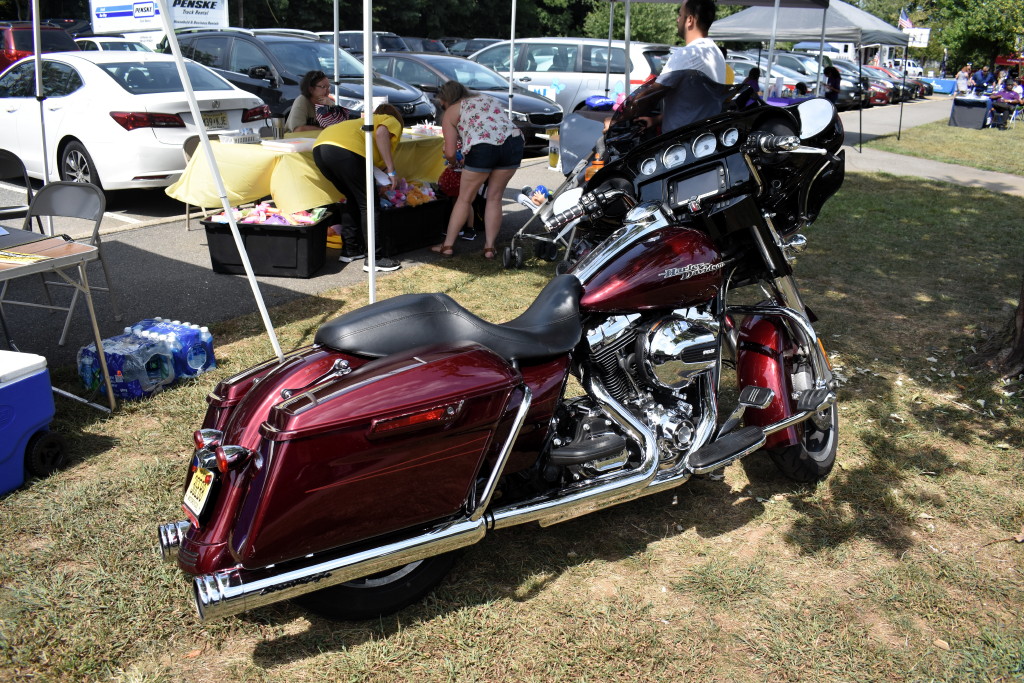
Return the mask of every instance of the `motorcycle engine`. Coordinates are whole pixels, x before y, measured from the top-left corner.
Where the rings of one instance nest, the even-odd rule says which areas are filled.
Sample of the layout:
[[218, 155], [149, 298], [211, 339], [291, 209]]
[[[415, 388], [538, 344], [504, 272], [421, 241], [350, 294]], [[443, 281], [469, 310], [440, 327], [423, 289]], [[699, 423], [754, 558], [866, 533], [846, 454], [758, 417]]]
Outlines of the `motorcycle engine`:
[[667, 315], [653, 319], [637, 314], [614, 316], [587, 331], [591, 363], [609, 393], [646, 423], [657, 436], [662, 462], [666, 466], [673, 464], [690, 447], [697, 432], [695, 421], [699, 420], [702, 403], [699, 399], [702, 391], [713, 391], [720, 358], [720, 327], [718, 319], [704, 308], [679, 309]]

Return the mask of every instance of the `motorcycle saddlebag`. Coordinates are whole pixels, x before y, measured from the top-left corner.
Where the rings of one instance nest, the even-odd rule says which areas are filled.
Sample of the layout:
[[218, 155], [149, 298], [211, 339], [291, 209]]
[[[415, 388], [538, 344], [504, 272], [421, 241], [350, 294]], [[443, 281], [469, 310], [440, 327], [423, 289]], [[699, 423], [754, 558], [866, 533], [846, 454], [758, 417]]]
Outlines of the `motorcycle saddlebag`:
[[451, 517], [463, 507], [480, 472], [482, 462], [499, 450], [511, 427], [522, 398], [520, 375], [503, 359], [481, 345], [469, 344], [456, 348], [425, 347], [371, 361], [351, 373], [286, 400], [272, 408], [260, 431], [262, 464], [253, 478], [231, 532], [231, 553], [246, 568], [258, 568]]

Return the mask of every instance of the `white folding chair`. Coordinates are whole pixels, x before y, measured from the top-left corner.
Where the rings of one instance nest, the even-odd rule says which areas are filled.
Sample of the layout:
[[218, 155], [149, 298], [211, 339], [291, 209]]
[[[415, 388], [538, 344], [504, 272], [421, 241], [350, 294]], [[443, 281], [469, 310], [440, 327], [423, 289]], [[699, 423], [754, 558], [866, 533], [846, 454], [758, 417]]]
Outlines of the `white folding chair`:
[[[117, 300], [112, 289], [109, 270], [104, 258], [99, 229], [105, 209], [105, 198], [103, 192], [95, 185], [62, 181], [48, 184], [36, 192], [26, 214], [24, 229], [30, 230], [32, 219], [45, 216], [77, 218], [93, 222], [93, 230], [89, 239], [81, 241], [97, 248], [97, 256], [103, 270], [106, 287], [91, 286], [90, 290], [110, 293], [116, 321], [122, 318]], [[56, 271], [65, 281], [44, 279], [44, 286], [71, 286], [74, 290], [70, 303], [66, 308], [49, 305], [42, 307], [68, 311], [58, 344], [62, 346], [65, 342], [76, 303], [83, 284], [73, 280], [65, 271]], [[0, 291], [0, 304], [10, 304], [33, 305], [6, 299], [7, 285], [6, 281]]]

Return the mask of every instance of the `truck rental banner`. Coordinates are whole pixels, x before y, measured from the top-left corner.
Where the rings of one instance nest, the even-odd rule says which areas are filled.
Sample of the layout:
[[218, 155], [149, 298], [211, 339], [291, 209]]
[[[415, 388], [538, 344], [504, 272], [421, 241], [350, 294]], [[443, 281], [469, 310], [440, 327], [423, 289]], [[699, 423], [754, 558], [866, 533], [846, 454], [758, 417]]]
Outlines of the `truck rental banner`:
[[[90, 0], [90, 6], [93, 30], [96, 34], [148, 32], [162, 32], [158, 3], [154, 0], [119, 3], [115, 0]], [[194, 27], [228, 27], [227, 0], [172, 0], [170, 10], [172, 14], [171, 23], [175, 28]]]

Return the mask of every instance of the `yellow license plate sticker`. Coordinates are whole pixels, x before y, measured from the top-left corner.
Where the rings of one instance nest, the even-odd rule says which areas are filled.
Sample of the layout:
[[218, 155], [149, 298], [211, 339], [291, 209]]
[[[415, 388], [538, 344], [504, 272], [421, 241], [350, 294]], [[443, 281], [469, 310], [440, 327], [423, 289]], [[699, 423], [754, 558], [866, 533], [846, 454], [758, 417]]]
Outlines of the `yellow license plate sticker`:
[[204, 468], [198, 468], [193, 475], [185, 494], [183, 503], [187, 509], [197, 518], [201, 515], [211, 491], [214, 476], [212, 472]]
[[226, 129], [228, 123], [227, 112], [202, 112], [201, 114], [204, 124], [207, 129]]

